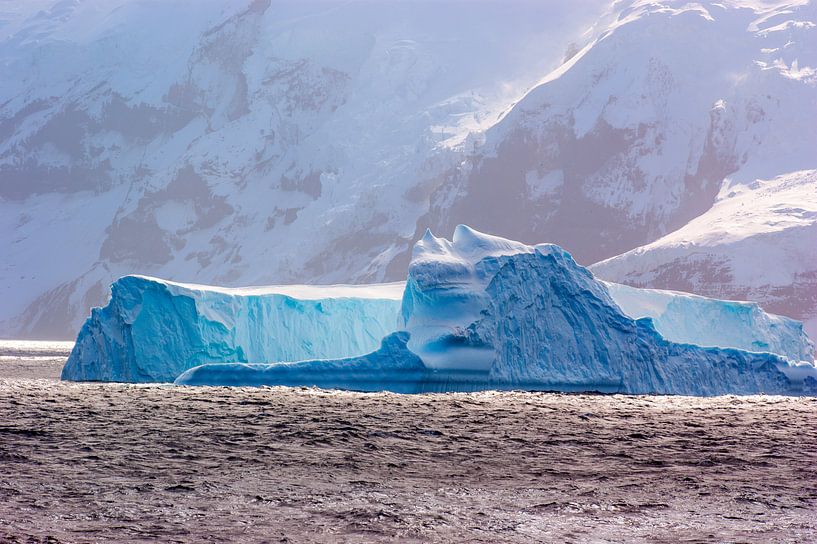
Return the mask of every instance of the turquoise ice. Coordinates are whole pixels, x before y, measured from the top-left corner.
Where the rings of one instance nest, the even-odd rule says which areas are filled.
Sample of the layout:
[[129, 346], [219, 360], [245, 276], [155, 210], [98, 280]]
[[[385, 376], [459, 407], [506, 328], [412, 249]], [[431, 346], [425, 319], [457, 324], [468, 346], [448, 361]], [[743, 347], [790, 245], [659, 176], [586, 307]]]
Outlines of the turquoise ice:
[[81, 330], [74, 348], [62, 372], [62, 379], [79, 381], [170, 382], [187, 369], [204, 363], [292, 361], [316, 358], [334, 358], [364, 354], [377, 348], [384, 336], [396, 329], [403, 284], [386, 284], [374, 286], [294, 286], [228, 289], [182, 284], [138, 276], [126, 276], [113, 283], [111, 300], [106, 307], [93, 309]]

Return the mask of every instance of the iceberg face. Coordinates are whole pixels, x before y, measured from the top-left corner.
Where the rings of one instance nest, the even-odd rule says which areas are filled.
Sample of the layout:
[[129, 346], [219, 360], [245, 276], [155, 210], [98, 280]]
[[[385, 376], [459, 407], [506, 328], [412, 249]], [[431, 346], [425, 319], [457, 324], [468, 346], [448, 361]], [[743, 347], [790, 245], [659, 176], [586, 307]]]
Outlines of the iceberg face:
[[405, 327], [412, 334], [407, 346], [420, 356], [427, 367], [435, 369], [463, 369], [487, 371], [494, 360], [490, 346], [467, 340], [461, 327], [476, 320], [487, 303], [487, 294], [484, 290], [485, 285], [495, 271], [483, 266], [477, 268], [476, 263], [485, 263], [487, 258], [533, 251], [526, 245], [479, 233], [461, 224], [455, 230], [452, 242], [436, 237], [427, 229], [424, 237], [414, 246], [407, 285], [403, 300], [402, 314]]
[[771, 393], [786, 394], [800, 392], [803, 384], [790, 382], [779, 367], [789, 367], [789, 362], [775, 355], [668, 342], [657, 332], [649, 319], [634, 320], [624, 315], [600, 283], [585, 269], [576, 265], [568, 254], [555, 248], [542, 252], [537, 248], [536, 253], [502, 258], [501, 267], [487, 287], [490, 301], [481, 319], [469, 327], [473, 334], [494, 347], [496, 357], [490, 372], [491, 382], [536, 384], [536, 388], [697, 395]]
[[62, 372], [62, 379], [82, 381], [170, 382], [187, 369], [203, 364], [223, 362], [240, 363], [299, 360], [360, 355], [375, 350], [384, 336], [396, 329], [403, 283], [366, 286], [294, 286], [236, 289], [223, 289], [175, 283], [139, 276], [125, 276], [113, 284], [111, 301], [105, 308], [95, 308], [81, 329], [74, 348]]
[[792, 361], [814, 361], [814, 345], [803, 330], [803, 323], [793, 319], [764, 312], [757, 303], [719, 300], [675, 291], [636, 288], [625, 285], [603, 281], [613, 299], [626, 315], [635, 319], [647, 317], [652, 318], [656, 330], [666, 339], [674, 342], [694, 344], [702, 346], [735, 348], [748, 351], [770, 352], [784, 357]]
[[208, 365], [190, 370], [176, 381], [181, 384], [242, 385], [318, 385], [363, 390], [388, 390], [401, 392], [515, 389], [711, 395], [732, 393], [811, 394], [817, 392], [817, 369], [810, 363], [795, 364], [779, 355], [672, 342], [657, 331], [651, 318], [634, 319], [625, 314], [612, 298], [607, 287], [556, 245], [527, 246], [479, 233], [463, 226], [457, 228], [452, 243], [427, 233], [415, 248], [401, 309], [404, 331], [386, 339], [381, 349], [366, 356], [349, 359], [266, 365]]

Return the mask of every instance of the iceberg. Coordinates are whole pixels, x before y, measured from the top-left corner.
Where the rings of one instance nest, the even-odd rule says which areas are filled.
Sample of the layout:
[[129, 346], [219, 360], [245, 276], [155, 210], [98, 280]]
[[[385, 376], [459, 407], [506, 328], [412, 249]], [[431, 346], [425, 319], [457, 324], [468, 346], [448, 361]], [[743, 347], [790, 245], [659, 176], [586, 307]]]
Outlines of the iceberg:
[[640, 288], [609, 282], [603, 282], [612, 298], [625, 314], [635, 319], [647, 317], [651, 318], [656, 329], [667, 340], [710, 347], [727, 347], [750, 351], [770, 352], [794, 361], [814, 361], [814, 345], [805, 332], [803, 323], [794, 319], [764, 312], [759, 304], [751, 302], [719, 300], [676, 291]]
[[[812, 363], [793, 361], [781, 354], [732, 348], [710, 347], [671, 341], [657, 330], [652, 317], [632, 318], [612, 298], [609, 287], [573, 260], [568, 252], [550, 243], [531, 246], [480, 233], [460, 224], [451, 241], [435, 237], [430, 231], [415, 245], [401, 306], [401, 331], [387, 337], [379, 349], [364, 356], [272, 364], [208, 364], [188, 370], [174, 381], [181, 385], [315, 385], [357, 390], [385, 390], [398, 392], [465, 391], [484, 389], [511, 389], [702, 395], [735, 394], [817, 394], [817, 370]], [[701, 334], [693, 326], [682, 333]]]
[[143, 276], [124, 276], [112, 285], [110, 302], [103, 308], [95, 308], [80, 330], [76, 343], [62, 371], [63, 381], [171, 382], [185, 370], [202, 364], [223, 362], [243, 363], [348, 357], [367, 353], [377, 349], [382, 338], [397, 329], [403, 283], [359, 286], [278, 286], [232, 289], [171, 282]]

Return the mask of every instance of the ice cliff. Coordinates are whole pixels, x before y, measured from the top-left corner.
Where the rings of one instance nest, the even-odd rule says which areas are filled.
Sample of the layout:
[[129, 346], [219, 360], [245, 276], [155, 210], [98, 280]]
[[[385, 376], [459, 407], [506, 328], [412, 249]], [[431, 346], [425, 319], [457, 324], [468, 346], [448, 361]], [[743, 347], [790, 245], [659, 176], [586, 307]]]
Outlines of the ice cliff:
[[141, 276], [125, 276], [112, 284], [112, 295], [107, 307], [94, 309], [80, 331], [74, 348], [62, 372], [62, 379], [69, 380], [138, 382], [169, 382], [189, 368], [206, 363], [290, 361], [359, 355], [375, 350], [383, 337], [396, 329], [403, 283], [362, 286], [293, 286], [229, 289], [175, 283]]
[[714, 299], [681, 292], [655, 289], [636, 288], [616, 283], [604, 282], [610, 295], [627, 316], [634, 318], [649, 317], [660, 334], [670, 341], [712, 347], [726, 347], [752, 351], [766, 351], [777, 354], [794, 361], [805, 360], [814, 361], [814, 345], [804, 331], [804, 324], [797, 320], [764, 312], [758, 303]]
[[403, 331], [385, 339], [380, 349], [362, 357], [265, 365], [227, 364], [205, 365], [188, 370], [175, 381], [181, 385], [316, 385], [361, 390], [389, 390], [399, 392], [517, 389], [706, 395], [767, 393], [774, 394], [813, 394], [817, 389], [817, 369], [809, 362], [797, 363], [773, 353], [699, 346], [670, 341], [656, 329], [651, 318], [634, 319], [625, 314], [611, 296], [607, 286], [558, 246], [547, 244], [530, 246], [479, 233], [465, 226], [457, 226], [452, 242], [427, 233], [414, 248], [401, 310]]

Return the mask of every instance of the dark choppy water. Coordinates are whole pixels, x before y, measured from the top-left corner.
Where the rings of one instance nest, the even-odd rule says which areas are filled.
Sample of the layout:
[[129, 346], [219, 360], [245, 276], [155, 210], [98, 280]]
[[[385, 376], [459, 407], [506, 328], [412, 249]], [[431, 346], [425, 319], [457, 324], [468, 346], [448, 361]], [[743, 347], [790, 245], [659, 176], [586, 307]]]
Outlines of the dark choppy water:
[[46, 346], [0, 343], [0, 542], [122, 542], [133, 541], [236, 542], [372, 541], [597, 542], [817, 542], [817, 400], [778, 397], [712, 398], [599, 396], [528, 393], [489, 393], [406, 396], [276, 388], [242, 389], [59, 383], [56, 379], [67, 353], [65, 345]]

